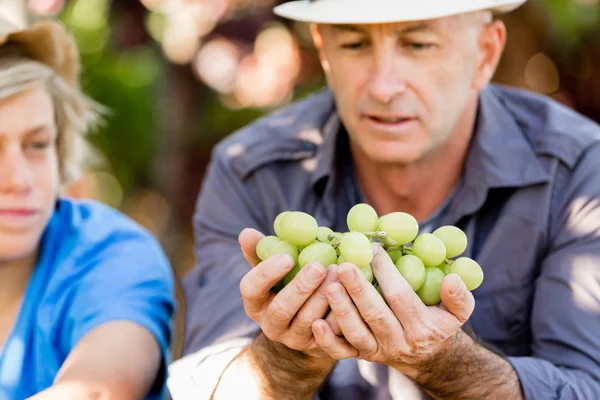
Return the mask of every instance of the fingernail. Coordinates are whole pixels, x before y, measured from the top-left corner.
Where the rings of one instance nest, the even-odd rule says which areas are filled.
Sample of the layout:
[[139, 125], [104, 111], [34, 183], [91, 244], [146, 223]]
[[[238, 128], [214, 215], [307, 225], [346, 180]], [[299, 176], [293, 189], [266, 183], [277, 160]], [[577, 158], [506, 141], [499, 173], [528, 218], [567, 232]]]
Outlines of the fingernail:
[[321, 335], [322, 337], [325, 333], [325, 330], [321, 323], [317, 323], [319, 324], [315, 324], [314, 328], [315, 328], [317, 334]]
[[324, 273], [322, 269], [318, 267], [313, 264], [309, 264], [306, 268], [307, 269], [306, 274], [307, 278], [311, 281], [317, 281], [321, 279], [323, 277]]
[[352, 267], [348, 265], [344, 265], [339, 268], [339, 272], [338, 272], [340, 279], [344, 282], [350, 283], [350, 282], [354, 281], [355, 277], [355, 272], [353, 268]]
[[291, 256], [287, 254], [283, 253], [278, 255], [277, 256], [276, 260], [279, 264], [279, 265], [282, 269], [286, 270], [290, 268], [290, 264], [293, 264], [294, 262]]

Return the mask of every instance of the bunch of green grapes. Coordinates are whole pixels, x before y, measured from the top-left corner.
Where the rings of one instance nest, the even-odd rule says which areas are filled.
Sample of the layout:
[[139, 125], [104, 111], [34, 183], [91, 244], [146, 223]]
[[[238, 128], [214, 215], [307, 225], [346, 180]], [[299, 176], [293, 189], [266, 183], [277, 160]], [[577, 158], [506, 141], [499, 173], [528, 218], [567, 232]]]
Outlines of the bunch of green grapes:
[[295, 266], [277, 286], [275, 290], [280, 290], [292, 280], [302, 268], [312, 261], [316, 261], [325, 266], [347, 262], [354, 264], [361, 270], [369, 282], [379, 289], [371, 267], [373, 256], [372, 243], [375, 239], [382, 244], [399, 272], [426, 305], [437, 305], [440, 301], [440, 288], [442, 281], [447, 274], [454, 273], [461, 277], [468, 290], [473, 290], [480, 286], [483, 281], [483, 271], [477, 262], [467, 257], [458, 257], [467, 249], [467, 238], [464, 232], [457, 227], [449, 225], [440, 227], [432, 233], [423, 233], [419, 235], [419, 226], [417, 220], [408, 213], [395, 212], [379, 217], [374, 209], [368, 204], [360, 203], [351, 208], [347, 215], [348, 232], [335, 232], [327, 227], [319, 226], [315, 218], [306, 213], [298, 211], [286, 211], [279, 214], [274, 221], [275, 235], [263, 237], [257, 245], [256, 252], [260, 260], [265, 260], [271, 256], [283, 253], [290, 255], [295, 260]]

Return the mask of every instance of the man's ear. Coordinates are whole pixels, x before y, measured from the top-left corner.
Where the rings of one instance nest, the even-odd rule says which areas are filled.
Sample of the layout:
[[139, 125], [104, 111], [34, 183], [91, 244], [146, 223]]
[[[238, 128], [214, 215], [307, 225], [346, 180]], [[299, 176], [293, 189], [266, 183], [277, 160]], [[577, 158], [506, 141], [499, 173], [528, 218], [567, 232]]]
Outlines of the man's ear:
[[479, 90], [486, 86], [492, 79], [495, 73], [506, 44], [506, 27], [502, 21], [496, 20], [487, 24], [481, 29], [478, 40], [478, 51], [477, 62], [473, 84], [474, 89]]
[[327, 77], [329, 73], [330, 68], [324, 51], [322, 31], [322, 26], [315, 24], [311, 24], [310, 29], [314, 44], [318, 54], [321, 65]]

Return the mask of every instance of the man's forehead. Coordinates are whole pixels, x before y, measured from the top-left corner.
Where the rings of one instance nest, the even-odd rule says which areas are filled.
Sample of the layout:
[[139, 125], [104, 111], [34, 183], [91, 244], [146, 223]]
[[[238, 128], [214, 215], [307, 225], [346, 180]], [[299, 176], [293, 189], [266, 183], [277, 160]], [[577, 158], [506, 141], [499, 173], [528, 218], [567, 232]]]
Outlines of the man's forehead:
[[351, 32], [366, 33], [378, 30], [384, 30], [400, 34], [406, 34], [420, 32], [437, 32], [443, 24], [438, 20], [426, 20], [424, 21], [416, 21], [392, 23], [380, 24], [334, 24], [330, 25], [335, 32]]

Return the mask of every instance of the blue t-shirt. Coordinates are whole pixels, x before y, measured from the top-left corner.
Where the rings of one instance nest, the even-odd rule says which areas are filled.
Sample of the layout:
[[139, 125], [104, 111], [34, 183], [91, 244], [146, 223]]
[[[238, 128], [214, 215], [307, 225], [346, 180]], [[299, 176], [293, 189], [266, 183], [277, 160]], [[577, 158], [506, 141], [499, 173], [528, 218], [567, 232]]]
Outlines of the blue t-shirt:
[[119, 212], [95, 201], [60, 199], [41, 239], [39, 259], [30, 279], [15, 326], [0, 352], [0, 400], [22, 400], [51, 386], [60, 367], [81, 338], [93, 329], [106, 322], [116, 320], [128, 320], [139, 324], [153, 334], [162, 349], [163, 363], [160, 373], [147, 399], [162, 399], [166, 396], [165, 384], [166, 366], [170, 359], [171, 324], [175, 306], [174, 279], [170, 265], [157, 240], [140, 226]]

